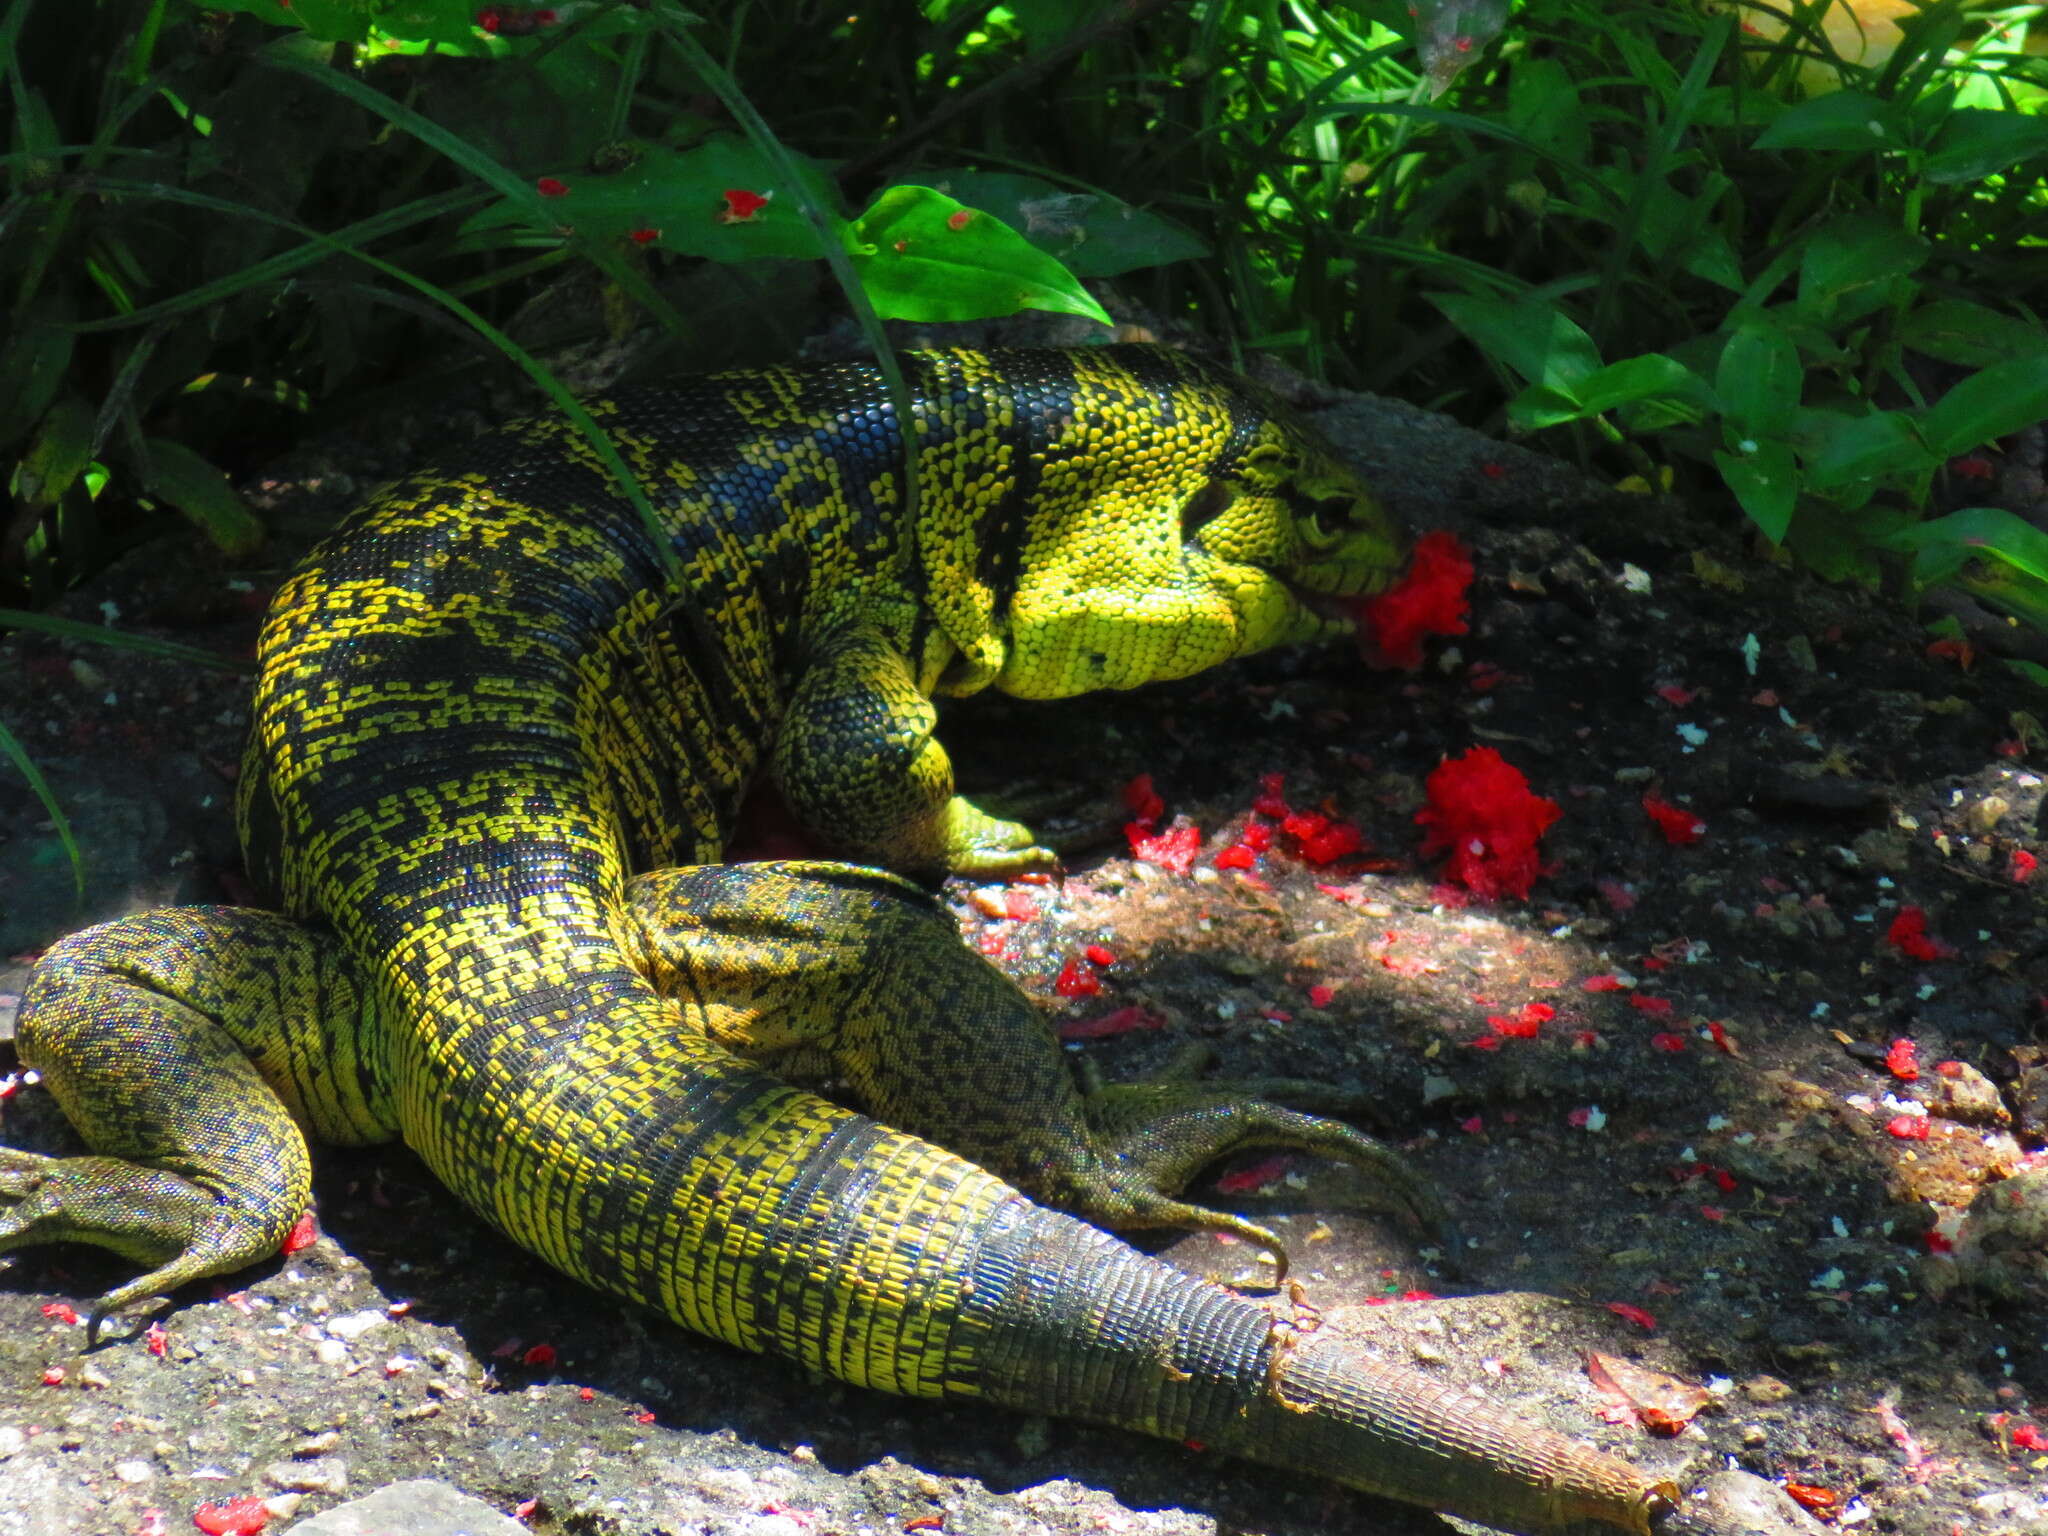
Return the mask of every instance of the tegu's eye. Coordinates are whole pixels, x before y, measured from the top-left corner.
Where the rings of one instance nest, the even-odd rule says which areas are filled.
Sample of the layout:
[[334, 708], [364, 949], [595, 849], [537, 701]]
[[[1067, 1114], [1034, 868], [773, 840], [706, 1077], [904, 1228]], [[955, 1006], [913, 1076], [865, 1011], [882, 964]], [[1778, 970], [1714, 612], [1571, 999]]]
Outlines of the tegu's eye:
[[1342, 496], [1317, 498], [1308, 505], [1307, 512], [1317, 534], [1325, 538], [1334, 538], [1347, 530], [1357, 506], [1353, 498]]
[[1221, 478], [1212, 478], [1186, 502], [1181, 513], [1181, 529], [1183, 537], [1191, 537], [1225, 510], [1230, 504], [1232, 497], [1229, 485]]

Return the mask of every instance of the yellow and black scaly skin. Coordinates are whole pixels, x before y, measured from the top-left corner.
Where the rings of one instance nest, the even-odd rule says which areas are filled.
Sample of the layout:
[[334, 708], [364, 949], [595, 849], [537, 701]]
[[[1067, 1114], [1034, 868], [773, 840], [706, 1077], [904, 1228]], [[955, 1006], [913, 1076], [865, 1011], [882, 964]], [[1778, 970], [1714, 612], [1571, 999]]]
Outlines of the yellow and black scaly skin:
[[[820, 841], [851, 858], [914, 873], [1004, 871], [1047, 861], [1025, 830], [955, 798], [930, 699], [992, 686], [1040, 698], [1180, 676], [1269, 645], [1346, 632], [1345, 601], [1385, 585], [1401, 545], [1363, 485], [1266, 400], [1170, 351], [1117, 348], [1079, 352], [949, 352], [910, 356], [922, 488], [914, 523], [902, 515], [901, 431], [873, 369], [853, 366], [733, 373], [591, 404], [649, 494], [683, 584], [576, 433], [555, 418], [509, 427], [371, 501], [282, 587], [266, 626], [242, 809], [245, 844], [287, 913], [178, 908], [99, 927], [54, 946], [28, 984], [18, 1038], [97, 1155], [59, 1160], [0, 1150], [0, 1250], [59, 1238], [102, 1242], [151, 1269], [100, 1300], [99, 1315], [270, 1254], [308, 1201], [306, 1137], [359, 1142], [399, 1135], [473, 1208], [558, 1269], [745, 1349], [778, 1353], [862, 1386], [1082, 1417], [1204, 1443], [1531, 1533], [1590, 1519], [1641, 1532], [1670, 1495], [1625, 1464], [1281, 1325], [1263, 1307], [1143, 1256], [1043, 1199], [1117, 1227], [1203, 1222], [1270, 1236], [1175, 1198], [1201, 1164], [1246, 1144], [1303, 1147], [1350, 1159], [1423, 1222], [1438, 1214], [1427, 1188], [1369, 1137], [1237, 1091], [1177, 1082], [1077, 1093], [1044, 1020], [1006, 979], [960, 945], [941, 909], [900, 876], [848, 862], [715, 866], [744, 788], [763, 769]], [[803, 1087], [829, 1077], [850, 1083], [870, 1119]]]

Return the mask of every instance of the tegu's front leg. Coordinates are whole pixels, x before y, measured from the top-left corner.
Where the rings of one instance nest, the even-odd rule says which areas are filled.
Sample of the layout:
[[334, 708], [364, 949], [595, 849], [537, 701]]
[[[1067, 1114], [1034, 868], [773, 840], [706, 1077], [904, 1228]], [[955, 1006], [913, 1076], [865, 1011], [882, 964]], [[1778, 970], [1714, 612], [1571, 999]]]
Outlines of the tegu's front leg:
[[832, 852], [911, 874], [985, 876], [1052, 868], [1058, 860], [1023, 824], [990, 815], [955, 793], [951, 761], [934, 735], [938, 714], [899, 647], [871, 627], [850, 625], [820, 638], [790, 697], [774, 748], [773, 774], [792, 811]]

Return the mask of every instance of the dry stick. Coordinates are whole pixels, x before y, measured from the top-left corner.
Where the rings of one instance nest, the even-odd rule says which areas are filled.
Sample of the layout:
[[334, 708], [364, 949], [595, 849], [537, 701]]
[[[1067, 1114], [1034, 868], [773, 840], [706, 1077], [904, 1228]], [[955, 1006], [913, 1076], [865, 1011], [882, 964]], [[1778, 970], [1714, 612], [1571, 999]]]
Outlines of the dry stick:
[[920, 123], [906, 129], [883, 146], [840, 167], [834, 176], [843, 184], [854, 183], [878, 170], [957, 119], [1000, 96], [1036, 82], [1088, 48], [1172, 6], [1178, 0], [1122, 0], [1109, 13], [1038, 56], [1026, 60], [1000, 76], [943, 104]]

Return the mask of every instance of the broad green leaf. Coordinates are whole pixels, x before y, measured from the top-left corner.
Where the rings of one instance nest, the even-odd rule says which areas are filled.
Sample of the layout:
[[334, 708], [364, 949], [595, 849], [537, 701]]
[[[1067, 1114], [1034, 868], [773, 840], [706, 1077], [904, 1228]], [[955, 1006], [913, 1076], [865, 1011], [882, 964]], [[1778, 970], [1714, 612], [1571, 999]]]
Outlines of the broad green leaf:
[[1887, 302], [1896, 287], [1928, 258], [1929, 243], [1871, 215], [1848, 215], [1828, 223], [1810, 236], [1801, 260], [1798, 304], [1808, 318], [1839, 323], [1866, 314]]
[[1577, 392], [1582, 409], [1589, 414], [1609, 411], [1621, 406], [1653, 401], [1681, 402], [1703, 409], [1712, 397], [1704, 382], [1690, 369], [1667, 355], [1651, 353], [1627, 358], [1601, 368], [1580, 383]]
[[1971, 558], [1990, 556], [2039, 580], [2048, 581], [2048, 534], [2019, 516], [1999, 507], [1965, 508], [1938, 518], [1914, 524], [1886, 539], [1888, 547], [1911, 551], [1916, 555], [1915, 577], [1923, 583], [1943, 579]]
[[2015, 111], [1962, 108], [1948, 113], [1921, 170], [1926, 180], [1937, 183], [1977, 181], [2026, 160], [2048, 154], [2048, 119]]
[[1209, 254], [1206, 244], [1185, 226], [1103, 194], [1068, 191], [1040, 178], [1014, 173], [949, 170], [924, 173], [934, 188], [968, 207], [992, 214], [1079, 277], [1105, 277], [1178, 260], [1203, 258]]
[[2048, 330], [2006, 313], [1962, 299], [1939, 299], [1912, 310], [1901, 323], [1900, 340], [1907, 347], [1944, 361], [1977, 368], [2017, 359], [2048, 356]]
[[1732, 433], [1739, 438], [1758, 438], [1782, 430], [1800, 401], [1805, 377], [1795, 343], [1782, 327], [1766, 317], [1753, 314], [1742, 319], [1722, 350], [1716, 373], [1716, 392]]
[[904, 185], [885, 189], [847, 231], [847, 249], [876, 312], [883, 319], [942, 321], [999, 317], [1030, 308], [1076, 314], [1110, 325], [1110, 318], [1069, 271], [998, 218], [968, 207], [932, 188]]
[[90, 460], [96, 413], [80, 395], [68, 394], [58, 399], [41, 419], [15, 472], [15, 493], [26, 507], [39, 510], [53, 506], [85, 470]]
[[482, 9], [476, 0], [391, 0], [376, 12], [373, 25], [378, 32], [388, 37], [416, 42], [431, 42], [443, 47], [467, 48], [479, 30], [477, 19]]
[[1993, 365], [1961, 381], [1923, 414], [1920, 427], [1930, 449], [1944, 458], [1963, 453], [1987, 442], [2048, 420], [2048, 354]]
[[1532, 432], [1582, 419], [1590, 413], [1575, 396], [1541, 384], [1526, 387], [1507, 404], [1507, 418], [1514, 429], [1521, 432]]
[[1800, 450], [1810, 489], [1828, 491], [1889, 476], [1931, 473], [1942, 461], [1920, 441], [1913, 418], [1900, 411], [1874, 411], [1855, 414], [1807, 408], [1796, 413], [1793, 440]]
[[1530, 384], [1541, 384], [1576, 402], [1578, 386], [1603, 366], [1598, 351], [1589, 334], [1554, 305], [1537, 301], [1518, 301], [1477, 294], [1433, 293], [1425, 296], [1492, 361], [1514, 371]]
[[[629, 164], [609, 173], [569, 172], [537, 179], [557, 227], [595, 240], [655, 245], [677, 253], [725, 261], [822, 257], [823, 247], [790, 189], [779, 185], [765, 158], [744, 140], [722, 135], [684, 152], [656, 146], [639, 149]], [[465, 230], [524, 224], [526, 209], [508, 197], [472, 216]], [[804, 183], [829, 206], [834, 201], [830, 180], [808, 161], [802, 163]]]
[[2048, 687], [2048, 667], [2044, 667], [2040, 664], [2019, 658], [1997, 658], [2007, 667], [2039, 686]]
[[145, 441], [150, 465], [144, 489], [183, 512], [226, 554], [233, 558], [247, 557], [263, 544], [264, 527], [228, 482], [225, 475], [192, 449], [174, 440], [152, 438]]
[[1801, 149], [1889, 151], [1905, 147], [1899, 106], [1862, 92], [1841, 91], [1809, 99], [1783, 111], [1755, 140], [1753, 147], [1759, 150]]
[[1552, 57], [1522, 55], [1513, 61], [1509, 81], [1508, 124], [1527, 140], [1548, 150], [1570, 165], [1583, 163], [1589, 158], [1590, 128], [1574, 81], [1561, 63]]
[[1759, 441], [1752, 452], [1740, 454], [1716, 450], [1712, 457], [1722, 476], [1746, 514], [1773, 543], [1783, 543], [1798, 499], [1799, 481], [1797, 465], [1791, 448], [1780, 440]]

